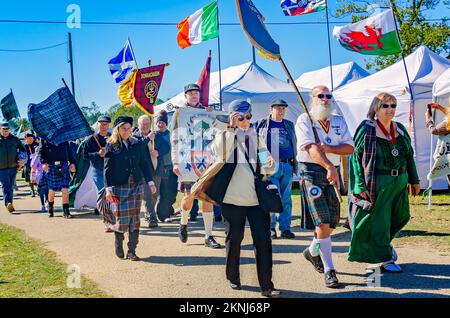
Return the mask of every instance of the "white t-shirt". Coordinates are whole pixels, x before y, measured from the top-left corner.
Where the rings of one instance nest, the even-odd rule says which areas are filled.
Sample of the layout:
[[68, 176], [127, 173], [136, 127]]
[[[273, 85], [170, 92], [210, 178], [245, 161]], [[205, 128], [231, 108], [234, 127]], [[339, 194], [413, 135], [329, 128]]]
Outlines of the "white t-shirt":
[[[354, 146], [353, 139], [349, 131], [344, 118], [339, 115], [331, 115], [328, 134], [319, 122], [314, 121], [314, 127], [316, 128], [320, 141], [328, 145], [335, 146], [346, 144]], [[316, 143], [310, 120], [306, 113], [300, 115], [296, 122], [295, 129], [297, 140], [297, 152], [298, 150], [297, 158], [298, 162], [304, 162], [315, 163], [304, 148], [310, 144]], [[336, 154], [327, 153], [326, 156], [331, 163], [335, 166], [339, 166], [340, 162], [341, 156]]]

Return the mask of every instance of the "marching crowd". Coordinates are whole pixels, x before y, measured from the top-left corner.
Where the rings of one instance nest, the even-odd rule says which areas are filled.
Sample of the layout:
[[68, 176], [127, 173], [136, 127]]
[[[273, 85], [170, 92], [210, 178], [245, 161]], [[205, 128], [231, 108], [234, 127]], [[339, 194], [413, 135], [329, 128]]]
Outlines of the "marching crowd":
[[[188, 222], [196, 220], [200, 201], [205, 235], [205, 247], [222, 248], [213, 235], [214, 221], [224, 221], [226, 236], [226, 276], [232, 289], [241, 289], [239, 266], [241, 245], [247, 220], [250, 228], [255, 250], [257, 274], [262, 294], [267, 297], [278, 297], [282, 294], [272, 283], [272, 238], [295, 239], [295, 234], [291, 230], [293, 176], [299, 176], [302, 208], [303, 224], [314, 232], [314, 238], [302, 253], [318, 273], [323, 273], [326, 287], [335, 288], [340, 286], [333, 263], [331, 234], [340, 222], [340, 190], [343, 186], [340, 169], [342, 156], [349, 156], [349, 222], [352, 232], [348, 260], [366, 263], [380, 263], [383, 270], [390, 272], [402, 272], [401, 267], [396, 263], [398, 256], [392, 244], [393, 237], [407, 224], [410, 217], [408, 190], [410, 184], [413, 195], [418, 195], [420, 188], [410, 137], [406, 128], [394, 120], [397, 104], [396, 97], [383, 92], [373, 98], [367, 117], [352, 136], [343, 117], [336, 114], [332, 106], [333, 96], [326, 86], [316, 86], [311, 93], [310, 114], [304, 113], [294, 123], [284, 118], [288, 104], [279, 98], [271, 102], [269, 116], [252, 123], [252, 105], [249, 101], [235, 100], [229, 106], [227, 128], [216, 136], [211, 145], [215, 160], [196, 182], [178, 182], [181, 172], [179, 150], [181, 139], [189, 137], [178, 132], [178, 118], [175, 114], [169, 123], [169, 114], [164, 111], [158, 112], [154, 131], [149, 117], [141, 116], [134, 130], [132, 117], [122, 116], [113, 121], [105, 115], [97, 119], [98, 131], [80, 143], [68, 142], [57, 145], [41, 140], [31, 130], [25, 134], [25, 145], [15, 136], [11, 134], [7, 123], [2, 124], [0, 142], [0, 178], [5, 206], [10, 213], [14, 212], [13, 195], [17, 170], [22, 170], [34, 197], [37, 189], [43, 211], [53, 218], [55, 192], [62, 191], [63, 217], [71, 218], [69, 207], [69, 188], [71, 177], [77, 169], [77, 153], [90, 163], [98, 198], [98, 208], [95, 213], [102, 214], [106, 232], [115, 232], [115, 252], [118, 257], [137, 261], [136, 249], [138, 245], [142, 200], [145, 208], [145, 218], [151, 229], [172, 216], [181, 216], [178, 234], [180, 241], [186, 244], [189, 234]], [[195, 83], [185, 86], [186, 106], [212, 112], [211, 108], [200, 105], [200, 88]], [[276, 188], [283, 209], [274, 214], [262, 204], [264, 193]], [[450, 119], [436, 125], [427, 110], [427, 126], [432, 134], [450, 134]], [[179, 190], [183, 193], [180, 212], [175, 212], [173, 208]], [[126, 255], [123, 246], [126, 231], [129, 237]]]

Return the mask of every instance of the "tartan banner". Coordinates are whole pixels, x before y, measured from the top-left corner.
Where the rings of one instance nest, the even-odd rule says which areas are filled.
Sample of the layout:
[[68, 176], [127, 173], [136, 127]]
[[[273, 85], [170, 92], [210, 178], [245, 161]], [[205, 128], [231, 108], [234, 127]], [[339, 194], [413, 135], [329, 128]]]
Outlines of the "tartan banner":
[[28, 109], [28, 117], [31, 123], [33, 129], [39, 137], [55, 145], [58, 145], [64, 142], [78, 139], [92, 134], [91, 129], [70, 91], [67, 87], [63, 87], [55, 92], [44, 101], [38, 104], [29, 104]]
[[12, 119], [21, 117], [12, 91], [11, 92], [0, 101], [0, 106], [2, 114], [3, 117], [5, 121], [9, 121]]
[[154, 111], [154, 104], [156, 103], [159, 90], [164, 74], [165, 69], [166, 65], [162, 63], [161, 65], [146, 67], [148, 68], [139, 69], [135, 79], [134, 92], [134, 98], [137, 106], [148, 115], [153, 115]]

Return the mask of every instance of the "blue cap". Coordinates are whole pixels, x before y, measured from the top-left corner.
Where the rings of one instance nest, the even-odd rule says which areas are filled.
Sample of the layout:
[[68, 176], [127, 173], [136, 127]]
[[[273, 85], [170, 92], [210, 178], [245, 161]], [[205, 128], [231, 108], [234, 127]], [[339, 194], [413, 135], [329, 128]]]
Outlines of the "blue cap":
[[251, 113], [252, 109], [251, 108], [251, 104], [248, 102], [244, 100], [235, 100], [229, 104], [229, 113], [236, 112], [237, 112], [241, 114]]

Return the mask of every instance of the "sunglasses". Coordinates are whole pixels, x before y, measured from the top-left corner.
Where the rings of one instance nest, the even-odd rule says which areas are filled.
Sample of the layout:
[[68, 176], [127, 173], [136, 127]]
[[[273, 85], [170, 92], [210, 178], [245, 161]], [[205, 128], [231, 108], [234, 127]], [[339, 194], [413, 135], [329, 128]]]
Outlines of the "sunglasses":
[[240, 116], [239, 115], [238, 120], [242, 122], [242, 121], [247, 120], [251, 120], [252, 116], [251, 113], [250, 115], [244, 116]]
[[398, 106], [395, 104], [383, 104], [382, 103], [381, 108], [386, 109], [390, 107], [394, 109]]
[[332, 94], [319, 94], [316, 96], [320, 99], [325, 99], [323, 98], [327, 97], [325, 98], [329, 100], [333, 98]]

